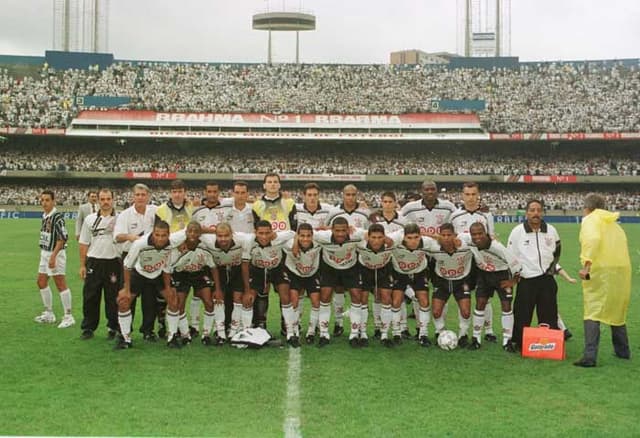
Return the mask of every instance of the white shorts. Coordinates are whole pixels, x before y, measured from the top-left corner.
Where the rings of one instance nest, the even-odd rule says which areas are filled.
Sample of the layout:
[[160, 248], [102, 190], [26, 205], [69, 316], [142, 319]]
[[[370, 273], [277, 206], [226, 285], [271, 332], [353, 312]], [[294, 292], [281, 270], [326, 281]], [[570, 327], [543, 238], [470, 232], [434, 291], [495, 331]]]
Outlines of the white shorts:
[[45, 274], [49, 276], [65, 275], [66, 269], [66, 250], [61, 250], [58, 254], [56, 258], [56, 266], [52, 269], [49, 268], [49, 260], [52, 252], [43, 250], [41, 250], [41, 254], [38, 273], [41, 274]]

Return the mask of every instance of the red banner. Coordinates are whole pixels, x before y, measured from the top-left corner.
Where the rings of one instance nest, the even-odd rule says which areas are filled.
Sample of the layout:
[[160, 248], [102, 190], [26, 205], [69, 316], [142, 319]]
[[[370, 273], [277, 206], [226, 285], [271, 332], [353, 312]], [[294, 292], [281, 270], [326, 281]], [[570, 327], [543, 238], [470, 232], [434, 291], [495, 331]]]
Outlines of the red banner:
[[139, 172], [127, 171], [124, 175], [125, 178], [132, 179], [167, 179], [169, 180], [177, 178], [177, 173], [173, 172]]
[[429, 124], [479, 124], [479, 117], [475, 114], [423, 113], [397, 114], [374, 114], [352, 115], [328, 114], [292, 114], [248, 113], [158, 113], [151, 111], [133, 111], [119, 110], [93, 111], [87, 110], [80, 113], [76, 119], [83, 120], [116, 121], [121, 122], [158, 122], [164, 124], [187, 124], [191, 123], [212, 124], [254, 124], [265, 125], [276, 124], [280, 125], [285, 124], [295, 125], [300, 124], [323, 125], [371, 125], [375, 126]]

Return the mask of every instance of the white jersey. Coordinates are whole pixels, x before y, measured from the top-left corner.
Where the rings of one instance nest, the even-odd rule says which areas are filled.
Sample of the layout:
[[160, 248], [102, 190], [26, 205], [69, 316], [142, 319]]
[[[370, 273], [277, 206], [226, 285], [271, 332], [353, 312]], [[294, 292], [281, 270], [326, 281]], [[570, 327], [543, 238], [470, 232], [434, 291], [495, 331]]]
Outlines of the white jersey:
[[560, 255], [560, 238], [556, 230], [553, 226], [542, 221], [541, 227], [538, 231], [534, 231], [529, 225], [527, 221], [514, 227], [509, 237], [508, 247], [522, 265], [521, 278], [534, 278], [549, 273], [553, 274]]
[[[155, 220], [157, 207], [150, 204], [145, 206], [145, 210], [144, 213], [138, 213], [134, 206], [132, 206], [119, 213], [116, 219], [114, 234], [114, 238], [122, 234], [133, 234], [141, 237], [145, 234], [153, 231], [153, 227]], [[132, 242], [128, 241], [121, 243], [120, 252], [129, 252]]]
[[231, 205], [227, 202], [223, 201], [214, 206], [210, 207], [203, 203], [203, 204], [195, 209], [192, 215], [192, 220], [196, 220], [203, 228], [209, 228], [223, 222], [227, 222], [226, 217], [228, 209]]
[[328, 225], [327, 220], [332, 208], [328, 204], [320, 203], [318, 209], [313, 212], [307, 209], [304, 203], [296, 203], [296, 220], [297, 224], [307, 223], [311, 225], [314, 230], [320, 229], [322, 227]]
[[250, 251], [250, 261], [251, 265], [258, 268], [271, 269], [275, 268], [282, 262], [284, 255], [283, 248], [287, 242], [295, 237], [295, 232], [291, 230], [282, 231], [276, 232], [277, 237], [266, 246], [261, 246], [256, 239], [253, 240]]
[[194, 250], [190, 250], [183, 246], [172, 249], [170, 257], [170, 261], [167, 272], [187, 272], [191, 273], [195, 272], [199, 272], [207, 268], [213, 268], [216, 266], [211, 252], [201, 241]]
[[454, 252], [450, 254], [442, 249], [441, 245], [437, 245], [437, 248], [430, 248], [427, 252], [433, 261], [434, 265], [433, 273], [445, 280], [460, 280], [468, 276], [472, 268], [473, 254], [468, 246], [463, 241], [460, 248], [456, 248]]
[[454, 228], [456, 234], [469, 233], [469, 229], [472, 224], [478, 222], [483, 224], [487, 233], [491, 236], [495, 235], [494, 219], [492, 214], [483, 212], [479, 210], [470, 211], [463, 208], [458, 208], [451, 216], [449, 221], [453, 224]]
[[157, 249], [153, 246], [151, 238], [152, 234], [150, 233], [144, 235], [139, 239], [133, 242], [125, 259], [123, 264], [125, 269], [134, 270], [147, 279], [154, 279], [161, 275], [162, 272], [167, 270], [170, 254], [173, 247], [170, 242], [163, 248]]
[[392, 255], [392, 247], [388, 247], [384, 246], [377, 252], [370, 248], [367, 241], [362, 240], [357, 246], [358, 256], [358, 260], [361, 266], [371, 270], [381, 269], [387, 265], [391, 261]]
[[413, 250], [407, 248], [403, 243], [404, 232], [396, 232], [391, 237], [394, 241], [395, 245], [392, 252], [392, 265], [395, 271], [401, 274], [408, 275], [419, 273], [427, 269], [428, 265], [427, 250], [438, 250], [439, 244], [433, 239], [426, 236], [421, 236], [421, 240], [417, 248]]
[[228, 223], [234, 232], [249, 233], [253, 233], [255, 228], [254, 227], [253, 206], [251, 203], [247, 203], [243, 209], [238, 209], [233, 203], [230, 205], [225, 207], [225, 212], [224, 221]]
[[469, 234], [463, 233], [458, 236], [460, 240], [466, 243], [472, 251], [476, 265], [481, 270], [488, 272], [496, 272], [508, 270], [513, 275], [520, 272], [522, 268], [520, 263], [511, 252], [503, 244], [496, 240], [491, 240], [489, 248], [483, 249], [478, 248], [473, 242]]
[[114, 231], [117, 218], [115, 211], [107, 216], [103, 216], [98, 213], [92, 213], [87, 216], [80, 231], [79, 244], [88, 245], [87, 257], [99, 259], [114, 259], [119, 257], [119, 251], [114, 240]]
[[372, 222], [375, 223], [381, 224], [384, 228], [387, 235], [404, 229], [404, 225], [407, 223], [404, 217], [397, 212], [395, 214], [393, 219], [388, 220], [382, 215], [382, 211], [372, 215]]
[[421, 232], [425, 232], [431, 234], [439, 233], [441, 226], [445, 223], [449, 222], [452, 214], [456, 209], [455, 205], [449, 201], [438, 199], [433, 208], [429, 208], [424, 205], [423, 200], [412, 201], [406, 204], [401, 210], [401, 214], [405, 219], [407, 223], [416, 223], [420, 228]]
[[209, 250], [216, 266], [229, 269], [235, 266], [240, 266], [243, 261], [249, 261], [251, 248], [254, 235], [250, 233], [242, 233], [234, 232], [232, 236], [232, 241], [229, 249], [222, 249], [219, 245], [215, 234], [204, 234], [200, 236], [201, 243]]
[[351, 268], [357, 263], [358, 259], [357, 247], [359, 243], [363, 241], [364, 230], [358, 229], [342, 244], [335, 243], [332, 238], [332, 230], [326, 230], [314, 232], [313, 240], [322, 246], [322, 259], [325, 263], [333, 268], [340, 270], [345, 270]]
[[301, 247], [297, 257], [292, 254], [293, 240], [289, 240], [283, 248], [285, 255], [285, 265], [291, 272], [300, 277], [311, 277], [317, 272], [319, 267], [322, 247], [313, 241], [311, 248], [304, 250]]
[[362, 209], [358, 207], [354, 210], [350, 211], [345, 210], [344, 205], [340, 205], [339, 207], [333, 207], [330, 212], [327, 218], [327, 225], [330, 227], [336, 217], [341, 217], [345, 218], [350, 226], [366, 230], [370, 224], [369, 217], [371, 212], [367, 209]]

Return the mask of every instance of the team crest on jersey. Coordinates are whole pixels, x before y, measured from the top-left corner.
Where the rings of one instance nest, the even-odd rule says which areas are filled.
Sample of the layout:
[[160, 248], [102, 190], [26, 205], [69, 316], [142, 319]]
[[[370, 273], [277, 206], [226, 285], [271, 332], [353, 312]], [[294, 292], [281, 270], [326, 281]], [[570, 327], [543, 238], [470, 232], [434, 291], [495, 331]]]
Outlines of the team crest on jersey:
[[552, 246], [554, 242], [554, 240], [552, 236], [545, 236], [545, 244], [548, 246]]
[[216, 215], [219, 222], [222, 222], [224, 218], [224, 212], [217, 212]]
[[438, 223], [443, 223], [445, 219], [445, 215], [441, 213], [437, 213], [435, 216]]

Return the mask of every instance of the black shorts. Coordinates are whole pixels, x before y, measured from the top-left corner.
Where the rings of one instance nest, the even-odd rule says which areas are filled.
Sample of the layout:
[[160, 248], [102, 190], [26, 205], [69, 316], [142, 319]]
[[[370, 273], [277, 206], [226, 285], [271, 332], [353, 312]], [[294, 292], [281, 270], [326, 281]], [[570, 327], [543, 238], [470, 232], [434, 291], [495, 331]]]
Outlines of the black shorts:
[[495, 291], [497, 291], [501, 302], [512, 302], [513, 298], [513, 292], [511, 288], [507, 290], [500, 287], [500, 281], [508, 280], [512, 278], [509, 270], [493, 272], [488, 272], [479, 270], [477, 280], [476, 297], [484, 297], [489, 298], [493, 296]]
[[249, 272], [249, 284], [251, 289], [256, 291], [260, 296], [268, 293], [266, 289], [268, 284], [271, 284], [275, 287], [282, 284], [290, 284], [290, 279], [284, 267], [284, 263], [282, 263], [274, 268], [270, 269], [260, 268], [250, 265]]
[[323, 261], [321, 261], [319, 270], [320, 274], [320, 283], [321, 287], [329, 287], [333, 288], [342, 286], [346, 289], [362, 289], [362, 280], [359, 265], [356, 263], [353, 267], [342, 270], [336, 269], [328, 265]]
[[140, 295], [146, 290], [155, 290], [158, 295], [161, 295], [162, 290], [164, 289], [164, 285], [162, 275], [160, 275], [154, 279], [150, 279], [141, 275], [135, 269], [131, 271], [130, 282], [131, 293], [136, 295]]
[[412, 274], [401, 274], [394, 270], [394, 278], [395, 280], [393, 290], [400, 290], [404, 291], [409, 286], [415, 291], [428, 291], [429, 289], [428, 285], [429, 277], [429, 269], [425, 268], [424, 270], [418, 273]]
[[214, 285], [209, 269], [196, 272], [174, 272], [172, 275], [172, 287], [174, 287], [178, 293], [183, 293], [188, 294], [191, 288], [193, 288], [194, 292], [206, 288], [212, 288]]
[[362, 289], [369, 291], [373, 293], [377, 289], [393, 289], [395, 281], [394, 276], [394, 271], [390, 263], [379, 269], [369, 269], [361, 265], [360, 266], [360, 270], [362, 282]]
[[439, 299], [446, 302], [452, 294], [457, 302], [463, 299], [471, 299], [471, 289], [466, 278], [458, 280], [445, 280], [440, 277], [436, 276], [435, 277], [432, 282], [434, 287], [433, 296], [432, 294], [433, 299]]
[[221, 286], [222, 290], [234, 292], [244, 292], [244, 282], [242, 276], [242, 270], [241, 265], [237, 265], [233, 266], [219, 266], [217, 267], [219, 274]]
[[285, 268], [287, 272], [288, 277], [290, 280], [290, 290], [295, 290], [299, 292], [305, 291], [309, 295], [313, 293], [320, 293], [320, 276], [318, 272], [309, 277], [302, 277], [297, 275], [289, 270]]

